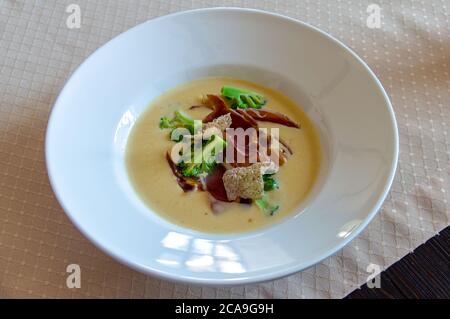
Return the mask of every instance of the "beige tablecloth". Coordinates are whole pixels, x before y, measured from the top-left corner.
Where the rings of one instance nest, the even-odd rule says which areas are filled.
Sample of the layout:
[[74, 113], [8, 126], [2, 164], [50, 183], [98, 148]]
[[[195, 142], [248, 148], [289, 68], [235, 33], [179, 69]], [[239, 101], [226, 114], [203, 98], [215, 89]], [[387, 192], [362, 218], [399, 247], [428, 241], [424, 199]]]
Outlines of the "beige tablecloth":
[[[192, 0], [188, 1], [100, 1], [70, 0], [64, 1], [0, 0], [0, 297], [162, 297], [287, 298], [312, 297], [341, 298], [366, 281], [368, 264], [373, 263], [385, 268], [434, 235], [448, 224], [449, 210], [449, 179], [450, 171], [448, 126], [450, 121], [450, 34], [448, 13], [450, 5], [449, 0], [393, 1], [361, 1], [357, 0], [323, 1]], [[58, 93], [71, 72], [94, 50], [119, 33], [143, 21], [172, 12], [210, 6], [243, 6], [273, 11], [308, 22], [330, 33], [354, 49], [373, 69], [384, 85], [393, 102], [400, 130], [400, 160], [397, 174], [391, 191], [379, 214], [365, 231], [343, 250], [312, 268], [276, 281], [230, 288], [198, 287], [170, 283], [141, 274], [121, 265], [97, 249], [75, 229], [56, 201], [48, 182], [43, 151], [45, 131], [49, 112]], [[66, 266], [74, 263], [81, 266], [81, 289], [69, 289], [66, 285]], [[81, 28], [67, 28], [67, 7], [71, 4], [78, 4], [81, 10]], [[381, 28], [368, 28], [367, 17], [375, 12], [371, 4], [379, 5]]]

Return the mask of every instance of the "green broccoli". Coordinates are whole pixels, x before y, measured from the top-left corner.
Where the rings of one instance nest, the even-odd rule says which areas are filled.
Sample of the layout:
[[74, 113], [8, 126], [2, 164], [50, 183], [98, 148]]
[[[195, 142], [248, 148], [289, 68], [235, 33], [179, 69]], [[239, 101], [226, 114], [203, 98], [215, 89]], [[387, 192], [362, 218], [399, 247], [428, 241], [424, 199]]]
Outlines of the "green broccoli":
[[180, 111], [176, 111], [174, 112], [175, 116], [171, 119], [170, 119], [166, 117], [161, 117], [159, 124], [160, 129], [166, 129], [185, 128], [189, 130], [191, 134], [195, 134], [194, 133], [196, 129], [196, 125], [195, 120], [190, 117], [186, 114]]
[[181, 170], [182, 175], [187, 177], [191, 177], [198, 176], [203, 173], [208, 173], [212, 171], [217, 165], [216, 160], [216, 152], [215, 154], [216, 146], [219, 150], [223, 150], [226, 146], [227, 142], [217, 135], [213, 135], [209, 141], [202, 147], [202, 151], [200, 155], [194, 154], [193, 158], [191, 163], [187, 163], [183, 162], [178, 165]]
[[259, 109], [267, 103], [265, 97], [255, 92], [245, 89], [229, 86], [223, 86], [221, 90], [221, 95], [227, 99], [227, 100], [231, 101], [231, 107], [235, 109], [238, 108], [244, 109], [249, 108], [254, 108]]
[[265, 174], [264, 176], [263, 174], [264, 190], [265, 191], [270, 191], [274, 189], [278, 189], [279, 187], [278, 181], [273, 178], [273, 174]]
[[279, 208], [281, 206], [276, 204], [271, 204], [268, 200], [266, 196], [262, 197], [264, 198], [256, 199], [255, 202], [256, 204], [261, 210], [264, 214], [272, 216]]

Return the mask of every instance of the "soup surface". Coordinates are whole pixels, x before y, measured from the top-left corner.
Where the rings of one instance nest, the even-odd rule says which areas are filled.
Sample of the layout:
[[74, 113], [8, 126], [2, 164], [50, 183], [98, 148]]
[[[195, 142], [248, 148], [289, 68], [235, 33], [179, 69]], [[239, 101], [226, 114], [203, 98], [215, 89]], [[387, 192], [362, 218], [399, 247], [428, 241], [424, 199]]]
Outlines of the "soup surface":
[[[139, 196], [150, 208], [161, 216], [178, 225], [209, 233], [231, 233], [249, 231], [275, 222], [294, 212], [305, 199], [312, 188], [319, 172], [321, 157], [321, 149], [317, 131], [308, 117], [295, 103], [280, 93], [268, 88], [242, 80], [224, 77], [214, 77], [193, 81], [174, 88], [155, 99], [148, 108], [140, 116], [133, 127], [127, 143], [126, 154], [126, 164], [130, 180]], [[202, 119], [211, 111], [206, 108], [188, 109], [193, 105], [199, 105], [199, 96], [206, 94], [219, 94], [223, 85], [229, 85], [249, 89], [264, 95], [268, 99], [264, 109], [283, 113], [301, 125], [300, 129], [289, 127], [267, 122], [259, 122], [259, 127], [278, 128], [281, 139], [289, 145], [293, 153], [285, 164], [281, 166], [276, 175], [280, 188], [268, 193], [270, 200], [279, 204], [281, 208], [272, 216], [264, 215], [255, 204], [225, 203], [226, 209], [222, 212], [214, 214], [211, 210], [207, 192], [201, 191], [184, 192], [178, 185], [166, 159], [166, 153], [175, 143], [169, 139], [168, 130], [161, 130], [158, 125], [161, 116], [172, 117], [175, 110], [181, 110], [196, 119]]]

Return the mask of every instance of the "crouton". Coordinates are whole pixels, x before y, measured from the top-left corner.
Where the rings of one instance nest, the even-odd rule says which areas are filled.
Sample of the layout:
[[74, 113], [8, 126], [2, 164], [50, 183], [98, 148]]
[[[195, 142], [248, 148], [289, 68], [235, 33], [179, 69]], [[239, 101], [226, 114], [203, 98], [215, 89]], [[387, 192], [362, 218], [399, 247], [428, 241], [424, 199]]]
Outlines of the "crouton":
[[211, 122], [205, 123], [203, 125], [203, 131], [205, 131], [209, 128], [213, 127], [217, 128], [222, 131], [223, 131], [227, 128], [229, 128], [232, 122], [232, 119], [230, 113], [228, 113], [218, 117]]
[[257, 163], [250, 166], [233, 168], [226, 171], [223, 176], [223, 181], [227, 196], [230, 201], [236, 200], [238, 198], [254, 199], [261, 198], [264, 194], [264, 184], [262, 176], [263, 176], [263, 167], [261, 163]]

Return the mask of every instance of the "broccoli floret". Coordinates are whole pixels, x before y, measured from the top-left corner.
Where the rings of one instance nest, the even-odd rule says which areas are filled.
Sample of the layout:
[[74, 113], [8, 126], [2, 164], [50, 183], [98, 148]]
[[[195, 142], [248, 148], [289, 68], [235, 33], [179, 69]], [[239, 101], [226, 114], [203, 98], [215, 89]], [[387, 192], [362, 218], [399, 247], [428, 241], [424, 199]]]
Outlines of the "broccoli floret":
[[170, 119], [164, 116], [165, 117], [161, 117], [160, 120], [159, 124], [159, 128], [162, 129], [172, 128], [172, 125]]
[[265, 191], [270, 191], [274, 189], [278, 189], [279, 187], [278, 181], [273, 178], [273, 174], [265, 174], [264, 176], [263, 174], [264, 190]]
[[266, 196], [265, 197], [258, 199], [255, 200], [256, 205], [259, 207], [264, 214], [272, 216], [279, 208], [281, 206], [276, 204], [271, 204], [268, 200]]
[[221, 90], [221, 95], [227, 99], [227, 100], [231, 101], [231, 107], [235, 109], [238, 108], [246, 109], [247, 108], [254, 108], [259, 109], [267, 103], [265, 97], [255, 92], [245, 89], [229, 86], [223, 86]]
[[198, 164], [192, 163], [185, 163], [183, 162], [179, 164], [179, 165], [182, 175], [188, 177], [196, 177], [204, 173], [208, 174], [210, 172], [216, 167], [217, 163], [213, 162], [214, 163], [196, 163]]
[[196, 128], [195, 125], [195, 120], [190, 117], [186, 114], [180, 111], [176, 111], [174, 112], [175, 116], [171, 119], [170, 119], [166, 117], [161, 117], [159, 124], [160, 129], [171, 129], [180, 128], [180, 127], [188, 129], [191, 133], [192, 134], [194, 133]]
[[183, 176], [191, 177], [195, 176], [199, 176], [200, 174], [207, 173], [211, 172], [217, 165], [216, 160], [216, 146], [218, 150], [223, 150], [226, 146], [227, 142], [217, 135], [213, 135], [209, 142], [203, 146], [202, 151], [200, 155], [194, 154], [193, 159], [191, 163], [185, 163], [183, 162], [179, 164], [180, 169]]

